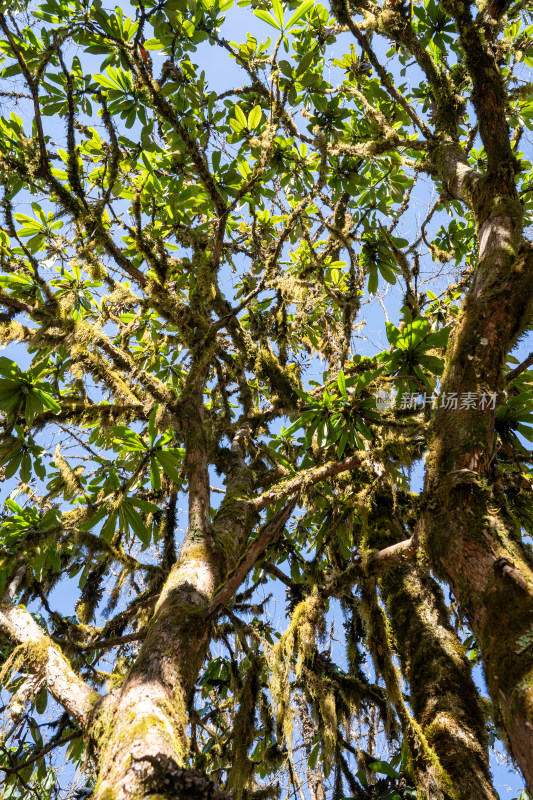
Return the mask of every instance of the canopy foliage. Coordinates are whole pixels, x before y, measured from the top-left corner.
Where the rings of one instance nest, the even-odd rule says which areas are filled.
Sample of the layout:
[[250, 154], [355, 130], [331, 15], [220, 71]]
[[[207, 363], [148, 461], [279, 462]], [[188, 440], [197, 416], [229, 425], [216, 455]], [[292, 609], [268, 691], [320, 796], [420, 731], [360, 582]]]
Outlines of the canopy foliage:
[[[15, 1], [0, 13], [1, 91], [0, 343], [1, 470], [6, 491], [0, 529], [0, 672], [6, 716], [0, 759], [5, 778], [2, 797], [56, 797], [62, 782], [48, 766], [53, 755], [80, 768], [95, 799], [220, 795], [214, 784], [237, 800], [304, 797], [464, 800], [495, 798], [486, 753], [498, 734], [533, 787], [532, 533], [533, 358], [519, 364], [512, 350], [530, 327], [533, 253], [527, 233], [533, 211], [531, 152], [533, 21], [526, 2], [441, 0], [332, 0], [332, 6], [276, 0], [131, 0], [129, 7], [106, 8], [100, 0]], [[469, 666], [482, 659], [490, 698], [473, 682]], [[417, 486], [426, 455], [426, 488]]]

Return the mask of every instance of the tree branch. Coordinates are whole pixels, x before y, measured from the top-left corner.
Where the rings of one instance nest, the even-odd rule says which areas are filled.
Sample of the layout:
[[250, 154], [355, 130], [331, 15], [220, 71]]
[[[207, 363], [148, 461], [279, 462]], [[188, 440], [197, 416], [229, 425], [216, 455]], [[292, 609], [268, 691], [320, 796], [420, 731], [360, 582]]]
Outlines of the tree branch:
[[284, 497], [294, 494], [303, 488], [309, 485], [313, 485], [333, 476], [349, 470], [353, 468], [361, 463], [361, 456], [359, 452], [340, 461], [329, 462], [319, 467], [307, 470], [276, 484], [250, 502], [254, 509], [259, 512], [268, 506]]
[[506, 377], [507, 383], [511, 382], [515, 378], [517, 377], [530, 367], [533, 363], [533, 351], [529, 356], [512, 370], [508, 374]]
[[0, 769], [7, 774], [15, 773], [20, 771], [39, 760], [56, 748], [60, 747], [74, 739], [79, 738], [82, 734], [78, 730], [58, 740], [51, 742], [45, 746], [34, 756], [28, 759], [17, 766], [12, 768], [8, 768], [0, 765]]
[[206, 616], [209, 620], [214, 617], [219, 610], [231, 599], [254, 565], [280, 533], [284, 527], [296, 505], [296, 500], [292, 500], [271, 520], [263, 527], [223, 586], [215, 595], [206, 611]]
[[375, 553], [370, 559], [368, 566], [369, 571], [374, 572], [381, 572], [389, 569], [407, 560], [412, 560], [416, 555], [418, 547], [418, 538], [415, 533], [411, 538], [394, 544]]
[[84, 727], [95, 702], [99, 696], [90, 686], [75, 673], [61, 651], [43, 631], [27, 610], [23, 606], [0, 605], [0, 632], [5, 635], [16, 645], [23, 645], [26, 649], [25, 666], [34, 674], [43, 676], [49, 690], [54, 697], [80, 726]]

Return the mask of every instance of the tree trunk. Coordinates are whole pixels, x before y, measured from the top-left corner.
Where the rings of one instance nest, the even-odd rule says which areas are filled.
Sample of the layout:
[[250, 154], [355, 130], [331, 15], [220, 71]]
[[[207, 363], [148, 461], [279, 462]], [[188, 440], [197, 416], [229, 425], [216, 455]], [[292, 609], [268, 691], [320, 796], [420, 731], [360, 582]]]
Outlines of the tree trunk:
[[[380, 594], [387, 610], [387, 619], [381, 609], [376, 592], [371, 590], [371, 582], [365, 583], [371, 637], [378, 669], [388, 685], [387, 691], [394, 701], [411, 754], [410, 771], [422, 800], [495, 800], [488, 761], [486, 723], [462, 644], [450, 624], [449, 615], [440, 587], [415, 560], [417, 547], [389, 543], [403, 539], [406, 532], [388, 487], [376, 493], [367, 524], [367, 546], [382, 548], [369, 559], [369, 569], [372, 583], [378, 575]], [[409, 685], [411, 714], [405, 703], [392, 658], [391, 644], [400, 658], [402, 674]], [[390, 622], [390, 635], [386, 630]], [[409, 542], [417, 539], [416, 533]]]
[[[377, 14], [374, 27], [411, 51], [424, 73], [434, 101], [434, 132], [399, 94], [370, 45], [370, 40], [352, 20], [346, 0], [337, 0], [331, 5], [339, 20], [351, 30], [389, 94], [402, 104], [426, 142], [431, 168], [449, 195], [469, 207], [477, 230], [479, 257], [472, 286], [466, 297], [459, 322], [451, 341], [440, 393], [499, 393], [504, 389], [504, 368], [507, 354], [530, 323], [533, 288], [533, 244], [524, 239], [523, 211], [516, 187], [517, 159], [513, 150], [506, 111], [507, 88], [504, 82], [498, 46], [491, 39], [499, 33], [472, 17], [473, 5], [455, 0], [441, 0], [441, 7], [455, 22], [467, 72], [472, 83], [471, 97], [487, 159], [485, 174], [471, 167], [461, 143], [460, 109], [456, 101], [456, 89], [417, 40], [402, 14], [387, 3]], [[495, 440], [493, 411], [476, 409], [447, 410], [441, 407], [436, 411], [427, 463], [421, 543], [439, 577], [448, 581], [480, 644], [485, 673], [496, 716], [511, 751], [524, 773], [529, 789], [533, 790], [533, 564], [521, 545], [519, 528], [506, 511], [504, 498], [498, 494], [492, 472]]]
[[[189, 529], [178, 560], [166, 581], [140, 653], [123, 686], [106, 697], [95, 710], [90, 736], [98, 766], [98, 778], [93, 800], [130, 800], [163, 795], [167, 798], [188, 796], [192, 799], [221, 796], [220, 790], [200, 773], [183, 769], [188, 759], [187, 715], [188, 703], [209, 645], [211, 622], [207, 609], [218, 588], [236, 562], [257, 515], [250, 505], [243, 500], [251, 492], [251, 472], [245, 462], [243, 440], [247, 431], [239, 430], [232, 446], [233, 467], [225, 498], [211, 528], [206, 448], [191, 435], [189, 439]], [[201, 427], [196, 426], [194, 432], [198, 435]]]
[[[533, 564], [520, 542], [520, 528], [507, 512], [505, 500], [496, 487], [493, 466], [495, 451], [494, 412], [486, 408], [450, 410], [439, 408], [436, 412], [428, 456], [423, 515], [423, 543], [432, 560], [432, 566], [450, 585], [480, 644], [485, 674], [498, 723], [509, 747], [522, 770], [530, 791], [533, 787], [533, 650], [530, 645], [533, 627]], [[523, 238], [523, 210], [516, 188], [515, 175], [517, 164], [512, 148], [505, 106], [506, 91], [494, 48], [490, 47], [466, 4], [445, 0], [442, 7], [455, 18], [473, 86], [472, 97], [487, 158], [486, 175], [476, 174], [465, 162], [458, 145], [451, 143], [436, 155], [438, 171], [449, 191], [469, 204], [477, 227], [479, 257], [473, 282], [464, 303], [460, 321], [451, 339], [441, 394], [475, 392], [479, 396], [496, 392], [504, 403], [504, 368], [507, 354], [530, 323], [533, 288], [533, 246]]]
[[[440, 588], [432, 578], [413, 565], [392, 569], [385, 573], [380, 583], [402, 667], [402, 672], [410, 686], [410, 703], [416, 720], [427, 742], [437, 757], [449, 780], [449, 786], [444, 785], [444, 798], [456, 800], [496, 800], [489, 770], [486, 726], [479, 698], [462, 645], [449, 623], [448, 613]], [[425, 780], [426, 769], [417, 775], [417, 787], [422, 798], [429, 800], [435, 796]]]
[[109, 694], [97, 709], [90, 736], [96, 745], [99, 769], [98, 782], [94, 794], [95, 800], [121, 800], [166, 791], [171, 775], [184, 767], [188, 757], [187, 720], [187, 702], [206, 654], [209, 640], [209, 625], [205, 619], [205, 609], [221, 578], [208, 547], [187, 542], [165, 586], [140, 653], [122, 688]]
[[[507, 512], [504, 498], [498, 491], [493, 470], [495, 450], [494, 411], [475, 409], [447, 410], [440, 407], [436, 413], [433, 438], [426, 462], [425, 506], [422, 519], [423, 543], [437, 573], [448, 581], [480, 644], [485, 674], [496, 716], [510, 750], [522, 769], [529, 788], [533, 788], [533, 566], [521, 543], [519, 526]], [[520, 212], [517, 201], [492, 195], [492, 204], [485, 200], [486, 221], [480, 227], [480, 262], [457, 329], [449, 348], [448, 365], [441, 384], [443, 394], [468, 392], [501, 394], [504, 388], [503, 371], [507, 353], [527, 324], [533, 289], [533, 252], [530, 246], [520, 246]]]

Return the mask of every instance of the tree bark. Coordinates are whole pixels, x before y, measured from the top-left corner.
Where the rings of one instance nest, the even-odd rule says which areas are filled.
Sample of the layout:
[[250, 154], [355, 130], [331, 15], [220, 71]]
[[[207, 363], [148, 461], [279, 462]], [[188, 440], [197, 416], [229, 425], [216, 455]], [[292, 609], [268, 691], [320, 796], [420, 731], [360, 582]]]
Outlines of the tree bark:
[[123, 686], [108, 695], [96, 708], [89, 733], [99, 768], [94, 800], [129, 800], [143, 798], [188, 796], [192, 799], [221, 796], [220, 790], [200, 773], [185, 769], [189, 753], [187, 733], [188, 703], [209, 645], [211, 624], [208, 607], [229, 568], [235, 564], [257, 516], [245, 499], [252, 491], [252, 475], [244, 460], [245, 430], [238, 431], [232, 447], [234, 464], [226, 495], [212, 526], [209, 515], [209, 485], [206, 453], [195, 438], [200, 433], [197, 426], [189, 441], [189, 529], [178, 560], [172, 569], [162, 592], [140, 653]]
[[[533, 787], [533, 653], [531, 645], [533, 626], [533, 564], [520, 542], [520, 531], [494, 485], [493, 464], [495, 452], [494, 411], [477, 409], [450, 411], [440, 407], [436, 412], [428, 457], [422, 521], [422, 541], [437, 573], [448, 581], [480, 644], [486, 678], [497, 718], [509, 748], [522, 770], [530, 791]], [[504, 366], [508, 352], [530, 323], [533, 288], [533, 246], [523, 238], [523, 213], [515, 182], [516, 167], [505, 110], [506, 90], [495, 50], [489, 46], [480, 26], [472, 19], [470, 4], [446, 0], [441, 5], [455, 19], [473, 87], [472, 99], [488, 161], [485, 175], [474, 174], [457, 143], [443, 141], [433, 150], [437, 173], [451, 193], [469, 204], [477, 227], [479, 258], [473, 282], [464, 302], [461, 317], [450, 344], [441, 390], [445, 394], [455, 392], [498, 393], [501, 402], [504, 388]]]
[[[416, 720], [427, 742], [437, 757], [449, 780], [449, 785], [442, 781], [445, 800], [496, 800], [489, 769], [486, 725], [479, 697], [464, 650], [448, 619], [448, 613], [440, 587], [432, 578], [414, 564], [392, 569], [384, 574], [380, 582], [404, 676], [410, 686], [410, 703]], [[419, 770], [417, 785], [422, 798], [434, 798], [433, 789], [426, 780], [427, 770]]]
[[12, 642], [20, 647], [25, 667], [35, 675], [43, 679], [52, 695], [82, 728], [86, 725], [95, 703], [99, 700], [99, 695], [81, 678], [76, 674], [59, 648], [43, 631], [28, 611], [22, 606], [16, 606], [3, 603], [0, 607], [0, 632]]
[[[425, 506], [422, 518], [422, 542], [438, 575], [446, 579], [467, 616], [481, 647], [486, 678], [498, 721], [512, 753], [522, 769], [530, 790], [533, 786], [533, 656], [527, 644], [533, 624], [533, 573], [531, 561], [520, 543], [520, 529], [506, 511], [505, 502], [494, 488], [493, 464], [495, 452], [494, 410], [485, 409], [436, 409], [431, 443], [426, 461]], [[470, 197], [478, 226], [479, 259], [472, 286], [464, 303], [460, 320], [450, 342], [441, 394], [473, 392], [479, 397], [496, 392], [503, 403], [504, 369], [507, 354], [529, 323], [533, 288], [533, 247], [522, 239], [522, 211], [509, 165], [483, 177], [466, 174], [450, 149], [441, 163], [452, 189]]]
[[185, 544], [164, 588], [141, 651], [123, 687], [107, 696], [97, 709], [90, 735], [96, 746], [99, 769], [98, 781], [94, 794], [95, 800], [124, 800], [164, 791], [170, 772], [184, 767], [188, 755], [187, 724], [187, 702], [206, 654], [209, 640], [209, 626], [203, 613], [220, 580], [220, 573], [207, 545], [188, 540]]
[[[436, 572], [448, 581], [480, 644], [486, 678], [497, 719], [510, 750], [522, 769], [529, 788], [533, 788], [533, 652], [531, 646], [533, 626], [533, 564], [521, 544], [519, 526], [506, 511], [505, 502], [494, 487], [492, 468], [495, 440], [493, 411], [437, 409], [433, 440], [428, 454], [422, 539]], [[483, 227], [480, 238], [482, 258], [458, 328], [453, 338], [442, 386], [442, 392], [501, 392], [503, 388], [503, 368], [507, 352], [526, 324], [533, 288], [533, 254], [530, 248], [524, 248], [512, 258], [504, 245], [509, 241], [511, 224], [508, 216], [495, 213]]]
[[[376, 493], [366, 527], [367, 546], [383, 548], [367, 558], [368, 579], [362, 583], [363, 598], [369, 608], [366, 615], [374, 656], [395, 705], [410, 752], [410, 772], [422, 800], [496, 800], [488, 762], [486, 722], [464, 649], [449, 620], [449, 615], [441, 589], [416, 559], [419, 542], [419, 525], [410, 539], [388, 544], [405, 536], [405, 528], [388, 487]], [[392, 646], [399, 657], [402, 674], [409, 686], [409, 709], [406, 704], [393, 663]], [[386, 618], [371, 585], [377, 578], [387, 614]]]

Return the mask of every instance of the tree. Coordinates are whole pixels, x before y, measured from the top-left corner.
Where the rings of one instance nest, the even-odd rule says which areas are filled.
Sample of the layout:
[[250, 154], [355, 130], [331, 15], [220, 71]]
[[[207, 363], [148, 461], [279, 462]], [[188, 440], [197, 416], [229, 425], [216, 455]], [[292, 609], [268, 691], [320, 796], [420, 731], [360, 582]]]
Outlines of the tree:
[[[526, 232], [533, 206], [532, 169], [523, 152], [533, 125], [531, 13], [524, 2], [334, 0], [332, 7], [278, 0], [230, 10], [232, 0], [132, 0], [130, 9], [105, 9], [100, 0], [47, 0], [34, 6], [5, 3], [0, 17], [5, 113], [0, 120], [2, 189], [0, 339], [14, 349], [0, 359], [1, 464], [10, 494], [1, 519], [1, 682], [10, 697], [3, 743], [4, 797], [33, 792], [30, 779], [49, 780], [45, 758], [56, 746], [85, 771], [93, 800], [277, 797], [283, 781], [304, 795], [475, 800], [495, 799], [488, 761], [488, 738], [497, 732], [533, 790], [533, 502], [531, 469], [533, 356], [520, 363], [511, 353], [531, 324], [533, 249]], [[388, 294], [387, 345], [364, 349], [364, 308]], [[327, 627], [343, 613], [348, 666], [340, 667], [341, 648], [322, 643]], [[281, 584], [288, 595], [287, 625], [277, 630], [269, 597]], [[424, 489], [412, 492], [408, 472], [425, 456]], [[482, 663], [490, 698], [473, 681], [468, 655]], [[243, 43], [232, 41], [238, 14], [255, 28]], [[220, 63], [229, 65], [224, 90], [209, 88]], [[180, 542], [180, 505], [187, 497], [188, 520]], [[376, 738], [390, 747], [388, 760], [377, 758]], [[215, 68], [211, 77], [194, 60]]]

